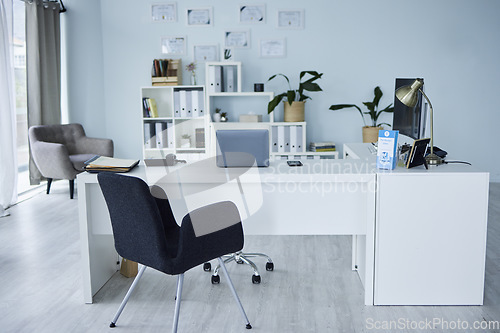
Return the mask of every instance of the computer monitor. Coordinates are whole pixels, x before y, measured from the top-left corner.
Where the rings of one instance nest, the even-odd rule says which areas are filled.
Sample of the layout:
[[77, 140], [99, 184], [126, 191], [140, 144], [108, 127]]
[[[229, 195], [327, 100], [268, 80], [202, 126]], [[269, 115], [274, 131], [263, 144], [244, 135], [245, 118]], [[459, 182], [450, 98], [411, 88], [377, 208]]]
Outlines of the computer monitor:
[[[419, 98], [416, 106], [412, 108], [405, 105], [394, 96], [394, 108], [392, 130], [399, 130], [399, 134], [404, 135], [412, 139], [417, 140], [426, 137], [427, 103], [423, 99], [421, 94], [419, 94]], [[410, 85], [416, 80], [412, 78], [396, 78], [395, 83], [395, 90], [403, 86]]]
[[265, 167], [269, 167], [269, 131], [266, 129], [257, 129], [253, 130], [216, 130], [217, 150], [216, 163], [218, 167], [253, 167], [251, 166]]

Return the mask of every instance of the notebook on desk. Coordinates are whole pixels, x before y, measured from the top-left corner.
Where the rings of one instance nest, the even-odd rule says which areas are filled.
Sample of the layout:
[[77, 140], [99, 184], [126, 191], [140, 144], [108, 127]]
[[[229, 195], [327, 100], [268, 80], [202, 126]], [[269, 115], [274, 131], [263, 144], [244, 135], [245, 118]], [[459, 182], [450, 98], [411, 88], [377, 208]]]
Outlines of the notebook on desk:
[[89, 172], [98, 172], [102, 171], [117, 172], [123, 173], [132, 170], [139, 162], [139, 160], [123, 159], [101, 156], [97, 155], [90, 159], [85, 162], [85, 170]]

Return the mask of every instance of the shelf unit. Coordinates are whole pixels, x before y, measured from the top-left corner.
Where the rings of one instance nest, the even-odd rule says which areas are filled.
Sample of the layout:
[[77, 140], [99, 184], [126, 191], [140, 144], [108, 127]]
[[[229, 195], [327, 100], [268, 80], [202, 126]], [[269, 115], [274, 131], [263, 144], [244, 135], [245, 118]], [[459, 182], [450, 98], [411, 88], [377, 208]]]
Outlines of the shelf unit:
[[[207, 154], [208, 118], [205, 105], [205, 87], [201, 86], [158, 86], [141, 88], [141, 101], [143, 152], [143, 159], [162, 159], [168, 154], [176, 154], [182, 158], [196, 160]], [[157, 117], [147, 116], [144, 109], [144, 98], [154, 99], [157, 110]], [[182, 138], [189, 135], [189, 139]]]
[[[275, 122], [275, 112], [267, 113], [267, 105], [274, 97], [274, 92], [242, 92], [242, 62], [224, 62], [206, 62], [206, 108], [209, 113], [210, 155], [215, 155], [216, 142], [215, 131], [226, 129], [268, 129], [270, 137], [270, 154], [272, 159], [287, 159], [332, 158], [338, 158], [338, 152], [306, 152], [306, 122]], [[283, 142], [284, 146], [278, 149], [277, 136], [278, 129], [284, 130], [284, 135], [288, 134], [290, 140], [290, 128], [297, 130], [301, 133], [299, 139], [296, 135], [292, 135], [296, 142], [296, 146], [292, 144], [287, 145]], [[241, 114], [255, 114], [262, 115], [262, 122], [238, 122]], [[229, 122], [211, 122], [216, 108], [220, 108], [222, 112], [227, 112]]]

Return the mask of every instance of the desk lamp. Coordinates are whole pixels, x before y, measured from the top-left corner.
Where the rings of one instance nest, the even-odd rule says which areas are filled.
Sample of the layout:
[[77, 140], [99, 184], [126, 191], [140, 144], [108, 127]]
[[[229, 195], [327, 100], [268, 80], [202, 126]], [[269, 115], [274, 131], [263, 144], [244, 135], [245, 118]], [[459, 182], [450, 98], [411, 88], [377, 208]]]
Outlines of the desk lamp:
[[398, 88], [395, 93], [397, 98], [405, 105], [409, 107], [413, 107], [417, 104], [418, 98], [418, 92], [420, 92], [428, 102], [430, 110], [430, 142], [431, 150], [430, 154], [426, 156], [426, 160], [428, 165], [439, 165], [443, 163], [443, 159], [435, 154], [434, 155], [433, 136], [433, 110], [431, 102], [421, 88], [423, 85], [423, 79], [417, 79], [410, 85], [408, 85]]

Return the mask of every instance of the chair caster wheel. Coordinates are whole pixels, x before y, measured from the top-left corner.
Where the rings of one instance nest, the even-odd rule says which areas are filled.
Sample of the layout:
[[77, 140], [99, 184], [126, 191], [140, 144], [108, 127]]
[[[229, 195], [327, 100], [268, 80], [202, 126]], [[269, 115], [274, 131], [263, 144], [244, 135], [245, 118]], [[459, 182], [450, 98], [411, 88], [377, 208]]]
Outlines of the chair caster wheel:
[[207, 262], [203, 264], [203, 270], [207, 272], [211, 271], [211, 263], [209, 262]]
[[270, 262], [267, 262], [266, 265], [266, 270], [269, 271], [273, 271], [274, 269], [274, 263]]
[[211, 283], [214, 284], [219, 284], [220, 282], [220, 276], [218, 275], [212, 275], [211, 278]]
[[261, 282], [261, 277], [258, 275], [252, 275], [252, 283], [255, 284], [260, 284]]
[[236, 263], [239, 264], [244, 264], [243, 260], [236, 260]]

